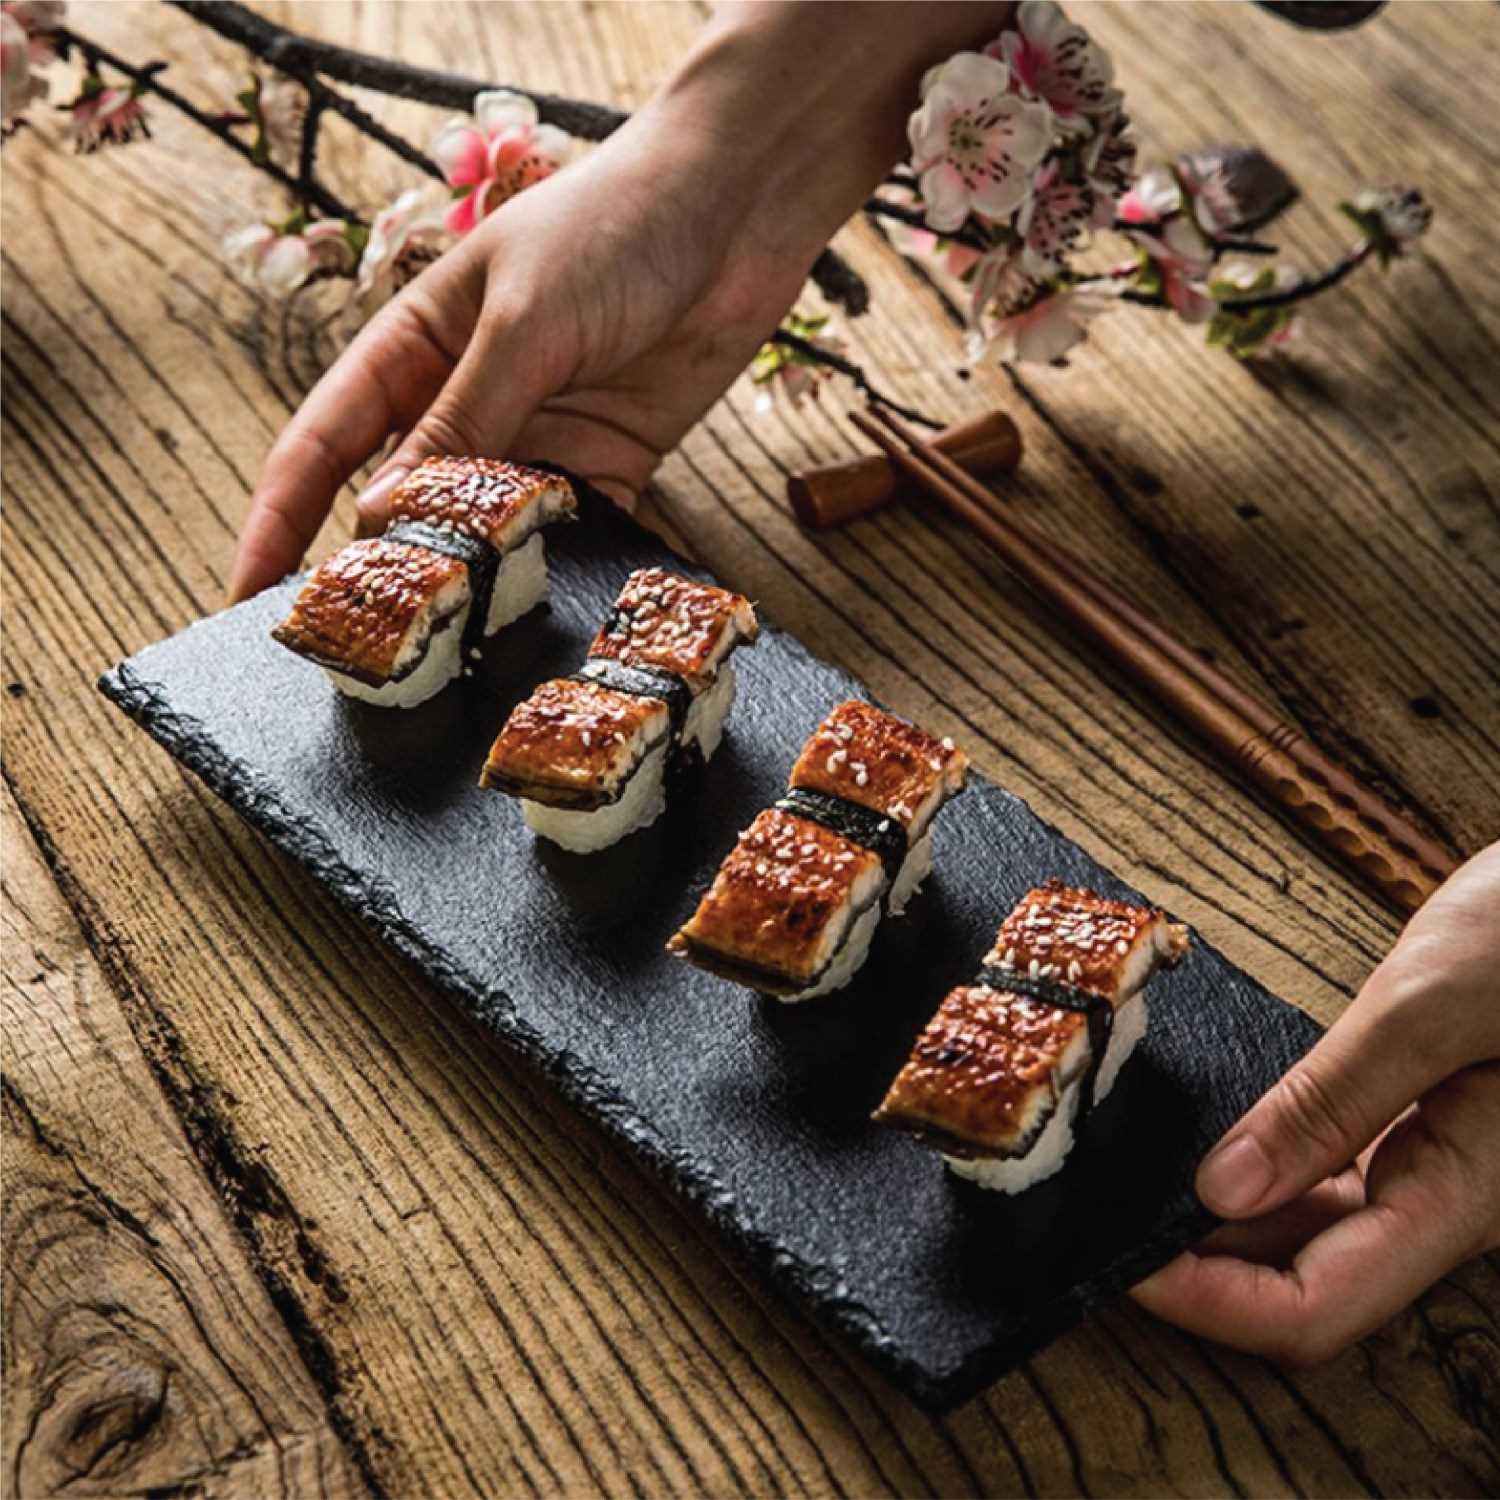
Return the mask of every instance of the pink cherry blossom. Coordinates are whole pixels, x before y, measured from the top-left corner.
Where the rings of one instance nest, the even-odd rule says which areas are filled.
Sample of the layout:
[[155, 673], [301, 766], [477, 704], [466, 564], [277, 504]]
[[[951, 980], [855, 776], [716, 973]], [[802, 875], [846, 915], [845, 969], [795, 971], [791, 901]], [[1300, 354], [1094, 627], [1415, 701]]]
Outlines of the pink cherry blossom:
[[1029, 172], [1044, 156], [1051, 142], [1051, 117], [1046, 105], [1009, 92], [1011, 74], [1004, 63], [978, 53], [960, 53], [929, 71], [923, 82], [923, 100], [907, 124], [914, 172], [918, 175], [928, 226], [943, 233], [959, 229], [972, 211], [993, 220], [1004, 220], [1026, 199]]
[[1029, 307], [999, 322], [995, 328], [992, 348], [999, 358], [1016, 362], [1055, 363], [1087, 338], [1087, 324], [1097, 314], [1119, 304], [1108, 294], [1082, 287], [1072, 287], [1044, 294]]
[[1039, 277], [1057, 269], [1063, 256], [1094, 217], [1094, 194], [1089, 183], [1072, 181], [1063, 176], [1059, 163], [1053, 160], [1040, 167], [1033, 176], [1031, 192], [1016, 219], [1016, 230], [1023, 240], [1022, 266], [1027, 274]]
[[1117, 203], [1116, 216], [1128, 225], [1154, 225], [1169, 217], [1181, 207], [1181, 192], [1176, 180], [1168, 168], [1156, 166], [1143, 173]]
[[314, 220], [298, 232], [263, 223], [247, 226], [226, 236], [221, 248], [231, 270], [244, 284], [282, 299], [289, 296], [319, 271], [347, 272], [353, 266], [353, 252], [349, 244], [345, 222], [337, 219]]
[[548, 177], [567, 161], [573, 146], [570, 136], [555, 127], [540, 123], [536, 104], [530, 98], [510, 90], [491, 90], [476, 95], [473, 118], [454, 117], [434, 138], [430, 150], [451, 188], [467, 190], [447, 212], [447, 227], [457, 235], [466, 234], [486, 215], [519, 192]]
[[364, 297], [377, 288], [395, 290], [413, 277], [425, 262], [435, 257], [446, 232], [443, 201], [431, 188], [407, 190], [375, 217], [358, 269], [357, 288], [359, 296]]
[[1006, 31], [986, 52], [1003, 59], [1021, 90], [1046, 102], [1064, 131], [1086, 133], [1092, 128], [1089, 117], [1109, 113], [1118, 107], [1123, 95], [1112, 86], [1113, 65], [1108, 53], [1095, 43], [1083, 28], [1070, 22], [1054, 0], [1023, 0], [1017, 12], [1015, 29]]
[[1103, 280], [1061, 288], [1025, 272], [1022, 254], [1003, 251], [986, 256], [972, 278], [970, 356], [977, 359], [986, 349], [1004, 360], [1053, 364], [1086, 337], [1087, 324], [1095, 315], [1119, 306], [1113, 287]]
[[150, 135], [142, 102], [133, 88], [101, 85], [92, 88], [87, 80], [84, 90], [71, 106], [68, 130], [79, 152], [88, 153], [105, 144], [123, 144], [137, 137]]

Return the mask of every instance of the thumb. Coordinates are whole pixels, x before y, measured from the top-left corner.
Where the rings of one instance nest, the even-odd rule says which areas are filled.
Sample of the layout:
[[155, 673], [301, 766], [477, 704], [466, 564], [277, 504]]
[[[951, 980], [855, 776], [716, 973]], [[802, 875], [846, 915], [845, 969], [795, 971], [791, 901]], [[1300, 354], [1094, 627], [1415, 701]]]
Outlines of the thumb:
[[1195, 1190], [1206, 1207], [1225, 1219], [1242, 1219], [1272, 1212], [1347, 1166], [1410, 1104], [1465, 1063], [1462, 1027], [1453, 1024], [1435, 987], [1383, 964], [1334, 1027], [1224, 1137], [1199, 1166]]
[[487, 312], [481, 317], [457, 366], [425, 411], [356, 499], [359, 534], [371, 535], [385, 529], [391, 495], [404, 478], [426, 458], [438, 455], [503, 457], [538, 404], [550, 394], [554, 385], [527, 331], [529, 320], [520, 315], [505, 317]]

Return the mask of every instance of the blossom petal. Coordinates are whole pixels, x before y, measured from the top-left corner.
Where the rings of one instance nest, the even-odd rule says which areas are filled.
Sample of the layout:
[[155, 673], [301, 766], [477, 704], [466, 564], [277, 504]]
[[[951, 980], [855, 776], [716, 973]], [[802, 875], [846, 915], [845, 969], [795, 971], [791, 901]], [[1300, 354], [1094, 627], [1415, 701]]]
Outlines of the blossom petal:
[[1030, 42], [1052, 48], [1063, 39], [1070, 28], [1070, 24], [1060, 6], [1053, 0], [1023, 0], [1016, 13], [1017, 30]]
[[950, 112], [940, 111], [935, 101], [927, 100], [909, 116], [907, 130], [913, 168], [919, 175], [932, 160], [943, 155], [946, 149]]
[[221, 252], [232, 273], [243, 282], [254, 283], [258, 267], [266, 252], [277, 238], [275, 231], [264, 222], [245, 226], [225, 236], [221, 243]]
[[[970, 206], [969, 194], [960, 174], [954, 167], [945, 162], [940, 162], [921, 173], [919, 184], [928, 226], [940, 232], [950, 232], [958, 230], [967, 218]], [[1021, 179], [1023, 193], [1025, 179]]]
[[476, 188], [454, 203], [447, 211], [444, 217], [444, 225], [454, 235], [463, 236], [473, 229], [482, 215], [483, 197], [482, 189]]
[[965, 109], [982, 100], [998, 99], [1006, 94], [1010, 84], [1010, 72], [1005, 62], [978, 52], [959, 52], [941, 65], [928, 93], [928, 101], [939, 101], [939, 108]]
[[[971, 197], [972, 207], [986, 217], [995, 220], [1003, 220], [1024, 203], [1029, 189], [1028, 179], [1024, 171], [1012, 163], [1006, 174], [986, 181]], [[936, 227], [945, 227], [936, 224], [929, 212], [928, 221]]]
[[456, 117], [441, 129], [429, 145], [429, 152], [451, 186], [471, 186], [480, 181], [487, 170], [485, 137], [466, 120]]
[[560, 128], [546, 124], [539, 124], [532, 132], [533, 143], [538, 152], [559, 167], [567, 163], [573, 156], [576, 148], [575, 138]]
[[313, 255], [306, 241], [299, 234], [278, 237], [260, 263], [258, 278], [261, 285], [274, 296], [287, 297], [305, 283], [313, 268]]
[[1016, 160], [1028, 166], [1034, 165], [1042, 160], [1051, 145], [1054, 121], [1051, 109], [1044, 101], [1015, 101], [1007, 145], [1008, 152]]
[[513, 90], [501, 89], [484, 91], [476, 95], [472, 113], [480, 131], [487, 136], [503, 130], [531, 127], [538, 123], [538, 110], [535, 102], [528, 97]]

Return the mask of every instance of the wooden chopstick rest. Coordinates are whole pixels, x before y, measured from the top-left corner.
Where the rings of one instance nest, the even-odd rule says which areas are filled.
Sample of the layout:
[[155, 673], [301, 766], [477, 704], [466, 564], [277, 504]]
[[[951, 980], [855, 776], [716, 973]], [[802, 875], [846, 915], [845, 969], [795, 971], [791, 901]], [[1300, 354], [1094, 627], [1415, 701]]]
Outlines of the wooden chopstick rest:
[[[884, 453], [873, 453], [848, 461], [795, 474], [787, 480], [787, 497], [800, 523], [812, 529], [836, 527], [878, 508], [916, 487], [907, 484], [902, 473]], [[1020, 462], [1022, 446], [1019, 429], [1009, 416], [998, 409], [950, 426], [933, 437], [933, 445], [971, 473], [979, 476], [1015, 469]]]
[[877, 408], [876, 415], [908, 447], [904, 448], [869, 415], [855, 411], [850, 418], [949, 511], [974, 529], [1007, 563], [1139, 681], [1157, 703], [1178, 717], [1399, 911], [1414, 913], [1455, 865], [1447, 853], [1327, 756], [1139, 611], [1081, 563], [1001, 512], [994, 495], [927, 445], [893, 415]]

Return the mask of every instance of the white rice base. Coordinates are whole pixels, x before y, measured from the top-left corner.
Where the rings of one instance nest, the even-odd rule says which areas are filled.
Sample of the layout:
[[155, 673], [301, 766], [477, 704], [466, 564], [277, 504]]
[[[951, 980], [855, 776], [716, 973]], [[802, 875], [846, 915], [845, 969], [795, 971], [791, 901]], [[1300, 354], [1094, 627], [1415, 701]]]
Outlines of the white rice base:
[[592, 853], [607, 847], [655, 821], [665, 809], [664, 772], [670, 743], [666, 739], [645, 756], [616, 801], [601, 808], [584, 810], [558, 808], [524, 798], [520, 799], [525, 823], [536, 833], [575, 853]]
[[[1044, 1128], [1023, 1157], [943, 1158], [955, 1174], [989, 1190], [1013, 1196], [1059, 1172], [1075, 1142], [1074, 1124], [1081, 1099], [1081, 1084], [1085, 1069], [1079, 1069], [1064, 1090]], [[1114, 1086], [1121, 1069], [1146, 1033], [1148, 1018], [1145, 994], [1137, 994], [1117, 1009], [1109, 1042], [1095, 1085], [1095, 1103], [1102, 1102]]]
[[548, 590], [548, 571], [542, 534], [538, 530], [519, 547], [504, 555], [499, 564], [491, 596], [484, 634], [488, 637], [527, 613], [546, 598]]
[[916, 893], [933, 868], [931, 831], [921, 836], [909, 849], [886, 900], [887, 915], [894, 917], [901, 916], [910, 900]]
[[[331, 668], [323, 668], [338, 690], [346, 695], [382, 707], [412, 708], [432, 697], [463, 670], [462, 643], [470, 606], [467, 573], [457, 575], [438, 592], [413, 622], [392, 666], [393, 678], [377, 688]], [[452, 618], [434, 635], [433, 622], [452, 613]]]
[[705, 761], [710, 760], [721, 743], [723, 728], [736, 697], [736, 681], [733, 669], [726, 664], [720, 670], [712, 686], [693, 700], [685, 716], [681, 739], [684, 746], [697, 744]]

